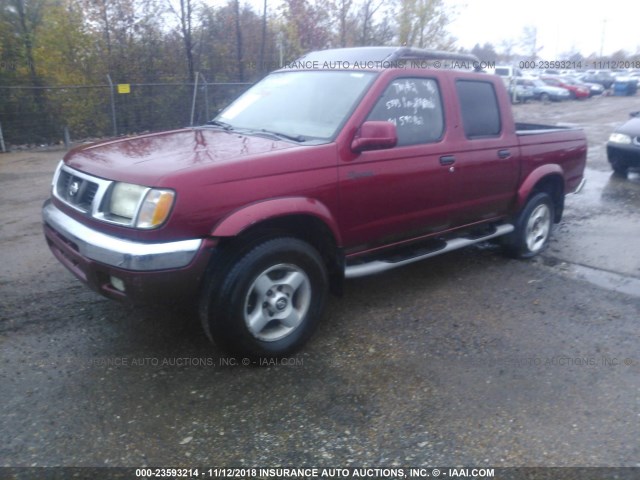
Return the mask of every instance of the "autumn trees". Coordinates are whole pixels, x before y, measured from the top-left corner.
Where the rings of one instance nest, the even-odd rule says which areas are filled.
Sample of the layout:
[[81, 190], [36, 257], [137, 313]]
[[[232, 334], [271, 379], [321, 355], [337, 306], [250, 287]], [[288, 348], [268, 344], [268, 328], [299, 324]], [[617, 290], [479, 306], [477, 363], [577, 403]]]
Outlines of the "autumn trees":
[[0, 58], [4, 65], [15, 65], [14, 71], [4, 67], [0, 73], [0, 82], [4, 85], [18, 82], [22, 85], [103, 82], [107, 73], [115, 80], [121, 78], [143, 80], [181, 79], [193, 83], [197, 72], [203, 73], [209, 81], [252, 81], [284, 61], [288, 61], [309, 50], [325, 48], [396, 43], [440, 48], [451, 42], [445, 30], [448, 19], [441, 0], [292, 0], [252, 2], [237, 0], [216, 3], [206, 0], [4, 0], [0, 6]]
[[[118, 133], [170, 126], [162, 120], [172, 115], [181, 117], [173, 124], [182, 125], [189, 119], [176, 110], [176, 105], [191, 105], [194, 83], [252, 82], [306, 52], [317, 49], [366, 45], [402, 44], [442, 48], [452, 43], [446, 32], [447, 16], [441, 0], [250, 0], [121, 0], [1, 0], [0, 5], [0, 122], [7, 137], [15, 142], [46, 143], [61, 138], [61, 125], [68, 126], [74, 137], [113, 134], [110, 117], [110, 83], [135, 85], [128, 96], [115, 96], [115, 107], [119, 110]], [[197, 119], [212, 113], [240, 90], [210, 90], [211, 103]]]

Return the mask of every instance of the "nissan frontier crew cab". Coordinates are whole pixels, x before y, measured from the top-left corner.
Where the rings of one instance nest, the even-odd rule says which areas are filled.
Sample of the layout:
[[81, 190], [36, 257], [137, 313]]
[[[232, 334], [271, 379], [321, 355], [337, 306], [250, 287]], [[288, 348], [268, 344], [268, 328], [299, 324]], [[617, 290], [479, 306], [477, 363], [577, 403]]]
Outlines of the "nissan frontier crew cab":
[[206, 335], [225, 348], [242, 355], [277, 356], [289, 354], [303, 345], [321, 319], [328, 291], [340, 293], [343, 279], [374, 274], [489, 239], [499, 239], [508, 253], [519, 258], [533, 257], [547, 246], [553, 226], [562, 218], [565, 195], [577, 190], [582, 183], [587, 149], [584, 132], [574, 128], [514, 123], [509, 98], [500, 76], [442, 68], [440, 61], [468, 66], [477, 60], [472, 56], [400, 47], [372, 47], [316, 51], [262, 79], [206, 125], [107, 141], [79, 147], [67, 153], [54, 174], [51, 198], [43, 205], [44, 232], [49, 246], [58, 260], [91, 288], [110, 298], [154, 303], [171, 299], [197, 303]]

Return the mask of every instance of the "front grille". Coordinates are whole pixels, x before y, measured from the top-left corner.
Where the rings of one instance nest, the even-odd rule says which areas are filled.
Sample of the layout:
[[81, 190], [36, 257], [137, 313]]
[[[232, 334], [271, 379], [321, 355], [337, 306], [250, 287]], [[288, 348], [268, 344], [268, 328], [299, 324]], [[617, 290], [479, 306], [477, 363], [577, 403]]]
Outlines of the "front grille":
[[93, 215], [95, 214], [104, 195], [112, 182], [107, 180], [92, 176], [63, 165], [59, 165], [54, 182], [54, 195], [60, 200], [74, 208], [86, 214]]
[[83, 213], [94, 217], [98, 216], [101, 204], [104, 197], [113, 182], [100, 177], [96, 177], [67, 166], [60, 162], [54, 178], [53, 195], [61, 201]]
[[65, 165], [61, 161], [54, 177], [53, 194], [57, 199], [87, 216], [109, 223], [126, 226], [132, 226], [133, 219], [120, 217], [112, 214], [105, 206], [108, 202], [112, 188], [116, 182], [91, 175]]

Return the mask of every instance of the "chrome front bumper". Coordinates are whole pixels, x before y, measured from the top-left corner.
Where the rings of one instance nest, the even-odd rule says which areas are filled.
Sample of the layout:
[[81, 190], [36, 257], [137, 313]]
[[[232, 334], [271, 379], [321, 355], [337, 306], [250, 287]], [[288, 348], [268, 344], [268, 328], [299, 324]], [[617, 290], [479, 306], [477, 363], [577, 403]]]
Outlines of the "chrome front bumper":
[[138, 271], [148, 271], [183, 268], [191, 263], [202, 245], [202, 239], [194, 239], [164, 243], [154, 243], [150, 244], [135, 242], [104, 234], [84, 225], [65, 214], [48, 200], [44, 204], [42, 212], [44, 222], [65, 239], [70, 242], [76, 247], [79, 254], [89, 259], [111, 266], [127, 270]]

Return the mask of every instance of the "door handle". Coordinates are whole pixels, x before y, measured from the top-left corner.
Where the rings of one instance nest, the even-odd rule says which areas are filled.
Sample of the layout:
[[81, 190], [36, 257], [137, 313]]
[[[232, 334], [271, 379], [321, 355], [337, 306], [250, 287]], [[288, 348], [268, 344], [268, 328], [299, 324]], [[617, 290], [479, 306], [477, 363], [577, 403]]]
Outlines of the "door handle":
[[511, 157], [511, 151], [507, 149], [502, 149], [497, 152], [499, 158], [502, 159], [506, 159]]
[[440, 156], [440, 164], [444, 166], [453, 164], [455, 161], [455, 156], [451, 155]]

